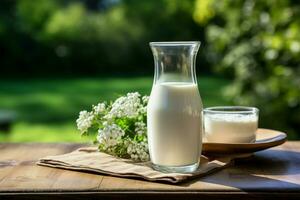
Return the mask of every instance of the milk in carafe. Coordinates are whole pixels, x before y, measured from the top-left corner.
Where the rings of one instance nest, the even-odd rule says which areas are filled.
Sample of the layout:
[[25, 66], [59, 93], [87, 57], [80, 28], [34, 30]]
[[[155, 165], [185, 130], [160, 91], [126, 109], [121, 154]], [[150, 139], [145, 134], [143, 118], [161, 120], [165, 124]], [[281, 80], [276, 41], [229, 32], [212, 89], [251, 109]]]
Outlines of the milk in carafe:
[[154, 85], [151, 94], [148, 105], [148, 116], [147, 118], [149, 126], [148, 131], [148, 143], [152, 162], [157, 165], [174, 166], [183, 166], [198, 163], [200, 156], [201, 149], [202, 119], [201, 114], [202, 108], [201, 99], [199, 94], [197, 85], [192, 83], [174, 82], [166, 82]]

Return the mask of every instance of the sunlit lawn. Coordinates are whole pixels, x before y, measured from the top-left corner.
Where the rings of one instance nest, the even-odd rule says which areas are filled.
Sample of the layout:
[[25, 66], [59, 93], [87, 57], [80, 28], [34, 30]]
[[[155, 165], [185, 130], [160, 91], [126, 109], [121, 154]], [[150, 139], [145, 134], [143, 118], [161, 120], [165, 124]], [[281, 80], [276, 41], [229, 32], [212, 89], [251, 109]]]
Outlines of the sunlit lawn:
[[[149, 94], [152, 86], [152, 77], [147, 77], [135, 78], [130, 77], [126, 78], [84, 78], [62, 79], [39, 79], [17, 80], [0, 80], [0, 110], [6, 109], [15, 111], [18, 115], [17, 121], [13, 126], [11, 132], [7, 134], [0, 133], [0, 141], [18, 142], [23, 141], [36, 141], [40, 142], [65, 141], [83, 141], [76, 129], [75, 121], [80, 110], [86, 109], [90, 109], [91, 105], [101, 101], [109, 101], [114, 99], [119, 96], [131, 91], [137, 91], [143, 94]], [[228, 84], [228, 80], [212, 77], [200, 77], [198, 83], [204, 106], [211, 106], [228, 104], [221, 94], [222, 89]]]

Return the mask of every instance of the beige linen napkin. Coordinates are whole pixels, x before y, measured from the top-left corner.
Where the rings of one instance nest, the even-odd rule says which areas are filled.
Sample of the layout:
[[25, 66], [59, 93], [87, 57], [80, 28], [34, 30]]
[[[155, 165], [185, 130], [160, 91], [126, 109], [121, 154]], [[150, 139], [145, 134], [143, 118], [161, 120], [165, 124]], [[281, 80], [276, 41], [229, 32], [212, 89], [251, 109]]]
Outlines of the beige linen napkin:
[[202, 156], [199, 167], [195, 172], [190, 174], [174, 173], [163, 173], [152, 169], [149, 162], [139, 163], [126, 159], [120, 159], [104, 153], [98, 151], [97, 148], [91, 147], [87, 148], [82, 148], [67, 154], [52, 156], [48, 156], [39, 160], [37, 164], [40, 165], [71, 170], [83, 171], [87, 172], [91, 172], [121, 177], [141, 178], [150, 181], [160, 181], [172, 183], [177, 183], [198, 177], [201, 177], [221, 169], [229, 165], [233, 161], [229, 158], [217, 159], [211, 160], [206, 157]]

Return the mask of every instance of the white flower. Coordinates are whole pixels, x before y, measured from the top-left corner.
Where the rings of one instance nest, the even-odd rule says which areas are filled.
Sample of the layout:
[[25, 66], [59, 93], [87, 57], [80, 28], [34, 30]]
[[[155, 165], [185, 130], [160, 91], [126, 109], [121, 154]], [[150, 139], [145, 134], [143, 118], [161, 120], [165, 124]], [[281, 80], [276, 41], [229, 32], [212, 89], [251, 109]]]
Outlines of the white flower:
[[95, 115], [101, 114], [105, 111], [106, 107], [105, 103], [99, 103], [98, 105], [94, 106], [93, 107], [94, 114], [97, 114]]
[[139, 112], [142, 114], [146, 114], [147, 112], [147, 107], [146, 106], [142, 107], [144, 106], [140, 107]]
[[142, 135], [147, 133], [147, 128], [145, 123], [143, 122], [135, 122], [135, 131], [138, 135]]
[[143, 96], [142, 98], [143, 104], [147, 105], [149, 100], [149, 96]]
[[110, 147], [112, 147], [118, 144], [121, 140], [122, 136], [124, 136], [125, 133], [118, 125], [114, 124], [107, 124], [103, 129], [99, 129], [97, 139], [99, 143], [100, 144], [106, 149]]
[[149, 100], [149, 96], [144, 96], [143, 95], [142, 100], [143, 105], [140, 106], [139, 111], [142, 115], [145, 114], [147, 114], [147, 105]]
[[94, 117], [95, 116], [91, 113], [84, 110], [79, 113], [79, 117], [76, 121], [77, 125], [77, 127], [82, 134], [86, 132], [87, 132], [88, 128], [90, 128], [92, 124]]
[[147, 143], [142, 142], [140, 143], [139, 143], [135, 141], [131, 141], [127, 148], [127, 153], [129, 154], [130, 158], [136, 161], [147, 161], [149, 160], [148, 147]]
[[105, 117], [107, 119], [111, 119], [115, 117], [119, 118], [123, 117], [134, 118], [138, 116], [139, 114], [139, 109], [141, 105], [140, 94], [136, 92], [134, 93], [128, 93], [127, 96], [123, 96], [117, 99], [112, 105], [112, 107], [110, 111]]

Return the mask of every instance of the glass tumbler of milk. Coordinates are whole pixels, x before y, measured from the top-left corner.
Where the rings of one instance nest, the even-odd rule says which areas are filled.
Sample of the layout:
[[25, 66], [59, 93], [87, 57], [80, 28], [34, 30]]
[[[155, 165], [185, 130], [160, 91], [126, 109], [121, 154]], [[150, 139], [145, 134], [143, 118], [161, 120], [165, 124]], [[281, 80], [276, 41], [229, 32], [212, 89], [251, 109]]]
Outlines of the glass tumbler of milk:
[[220, 106], [218, 107], [213, 107], [207, 108], [203, 110], [204, 116], [204, 131], [203, 138], [205, 142], [220, 143], [251, 143], [255, 142], [256, 138], [256, 131], [258, 127], [259, 110], [254, 107], [230, 106]]
[[192, 41], [190, 42], [151, 42], [150, 46], [154, 57], [155, 69], [153, 86], [147, 108], [147, 121], [148, 139], [150, 158], [154, 169], [165, 172], [191, 173], [198, 168], [202, 145], [202, 103], [198, 88], [195, 67], [196, 56], [200, 45], [199, 41]]

